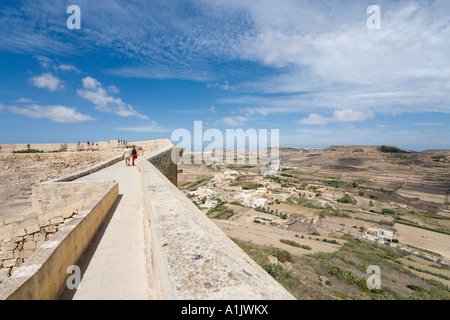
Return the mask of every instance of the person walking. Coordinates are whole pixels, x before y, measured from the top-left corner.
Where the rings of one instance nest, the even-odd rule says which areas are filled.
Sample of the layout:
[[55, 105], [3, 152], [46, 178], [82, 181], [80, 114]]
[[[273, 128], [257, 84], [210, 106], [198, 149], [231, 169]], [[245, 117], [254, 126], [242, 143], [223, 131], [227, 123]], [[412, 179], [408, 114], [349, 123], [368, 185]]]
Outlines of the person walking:
[[131, 151], [128, 147], [128, 145], [124, 151], [123, 156], [123, 158], [125, 161], [126, 166], [129, 166], [130, 164]]
[[133, 148], [131, 152], [132, 162], [132, 166], [135, 166], [135, 159], [137, 159], [138, 155], [137, 156], [137, 152], [134, 146], [133, 147]]

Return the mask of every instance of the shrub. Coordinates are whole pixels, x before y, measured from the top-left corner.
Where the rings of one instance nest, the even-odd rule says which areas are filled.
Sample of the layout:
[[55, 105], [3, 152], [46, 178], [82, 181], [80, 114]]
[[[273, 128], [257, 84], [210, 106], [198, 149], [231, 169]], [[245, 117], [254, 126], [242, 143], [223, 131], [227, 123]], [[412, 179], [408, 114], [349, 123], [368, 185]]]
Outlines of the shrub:
[[263, 251], [265, 252], [265, 253], [272, 256], [276, 257], [279, 262], [283, 263], [290, 259], [290, 257], [289, 253], [285, 251], [278, 248], [269, 248]]
[[341, 198], [336, 200], [339, 202], [344, 203], [349, 203], [355, 205], [357, 202], [353, 197], [348, 194], [346, 194]]
[[325, 182], [330, 186], [337, 188], [339, 188], [341, 184], [340, 181], [336, 180], [332, 180]]
[[265, 261], [262, 265], [263, 269], [268, 273], [276, 280], [282, 284], [286, 280], [290, 278], [292, 278], [292, 274], [286, 269], [281, 265], [272, 263]]
[[11, 153], [41, 153], [45, 152], [43, 150], [31, 149], [27, 149], [25, 150], [15, 150]]
[[422, 292], [426, 290], [422, 287], [415, 285], [407, 285], [408, 288], [415, 291]]
[[391, 209], [383, 208], [381, 213], [384, 214], [395, 214], [395, 211]]
[[294, 241], [285, 239], [280, 239], [279, 241], [286, 244], [296, 247], [297, 247], [308, 250], [312, 250], [312, 248], [311, 247], [306, 245], [302, 245]]

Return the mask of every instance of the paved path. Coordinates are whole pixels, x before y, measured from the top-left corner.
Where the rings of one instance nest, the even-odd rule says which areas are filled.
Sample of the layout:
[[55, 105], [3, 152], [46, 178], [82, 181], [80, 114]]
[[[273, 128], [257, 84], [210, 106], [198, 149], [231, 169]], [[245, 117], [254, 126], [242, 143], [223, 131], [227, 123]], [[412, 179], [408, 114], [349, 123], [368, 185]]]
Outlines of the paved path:
[[70, 290], [66, 288], [59, 299], [107, 300], [112, 299], [120, 300], [131, 299], [152, 299], [151, 294], [148, 269], [143, 221], [143, 202], [140, 175], [136, 167], [130, 166], [126, 167], [123, 160], [116, 164], [92, 174], [79, 179], [76, 181], [89, 181], [116, 180], [119, 184], [119, 196], [118, 200], [103, 222], [89, 247], [78, 264], [82, 273], [81, 287], [77, 290]]

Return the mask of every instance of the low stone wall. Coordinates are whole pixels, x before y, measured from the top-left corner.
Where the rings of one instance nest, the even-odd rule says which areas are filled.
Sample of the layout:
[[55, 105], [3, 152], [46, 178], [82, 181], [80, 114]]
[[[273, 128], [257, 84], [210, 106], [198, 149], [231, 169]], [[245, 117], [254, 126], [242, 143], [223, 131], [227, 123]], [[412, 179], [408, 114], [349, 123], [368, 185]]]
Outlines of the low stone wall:
[[[139, 166], [142, 176], [144, 202], [147, 249], [149, 255], [151, 279], [156, 299], [185, 299], [189, 300], [216, 299], [254, 300], [267, 299], [271, 300], [282, 299], [295, 299], [291, 294], [267, 273], [231, 240], [180, 191], [175, 186], [156, 165], [162, 163], [161, 159], [171, 152], [172, 148], [168, 148], [139, 159]], [[167, 173], [172, 174], [174, 169], [170, 168]]]
[[8, 215], [0, 217], [0, 284], [4, 281], [18, 268], [46, 241], [50, 240], [55, 233], [63, 226], [69, 223], [78, 212], [87, 205], [106, 188], [109, 184], [101, 183], [54, 183], [52, 184], [43, 184], [37, 187], [33, 188], [32, 203], [32, 208], [28, 209], [23, 212]]
[[110, 166], [122, 160], [122, 154], [102, 162], [98, 164], [83, 170], [77, 171], [79, 172], [74, 173], [51, 180], [47, 182], [43, 183], [43, 185], [47, 184], [51, 184], [57, 182], [67, 182], [75, 180], [82, 177], [98, 171], [102, 169]]
[[179, 157], [182, 155], [183, 149], [178, 147], [174, 147], [173, 145], [168, 145], [153, 152], [143, 157], [147, 161], [151, 163], [171, 182], [176, 186], [177, 184], [177, 164], [172, 161], [172, 155]]
[[[15, 300], [39, 300], [57, 299], [64, 288], [68, 277], [67, 268], [72, 265], [76, 265], [109, 211], [117, 199], [119, 190], [116, 182], [101, 183], [103, 190], [86, 206], [75, 215], [66, 223], [50, 223], [47, 227], [56, 227], [57, 232], [53, 234], [51, 238], [41, 244], [33, 253], [5, 282], [0, 285], [0, 300], [10, 299]], [[29, 229], [30, 234], [22, 235], [17, 235], [16, 241], [23, 237], [18, 243], [22, 243], [22, 249], [27, 242], [27, 247], [37, 243], [35, 236], [40, 240], [43, 234], [42, 227], [38, 229]]]

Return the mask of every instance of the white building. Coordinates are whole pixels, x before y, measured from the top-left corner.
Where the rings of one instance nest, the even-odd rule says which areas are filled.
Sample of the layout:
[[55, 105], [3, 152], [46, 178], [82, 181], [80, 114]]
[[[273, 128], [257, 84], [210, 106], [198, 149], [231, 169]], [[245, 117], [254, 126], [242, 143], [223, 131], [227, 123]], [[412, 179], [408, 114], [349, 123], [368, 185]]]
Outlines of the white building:
[[393, 234], [393, 230], [383, 229], [378, 229], [376, 235], [376, 237], [380, 239], [381, 241], [386, 242], [392, 242]]

